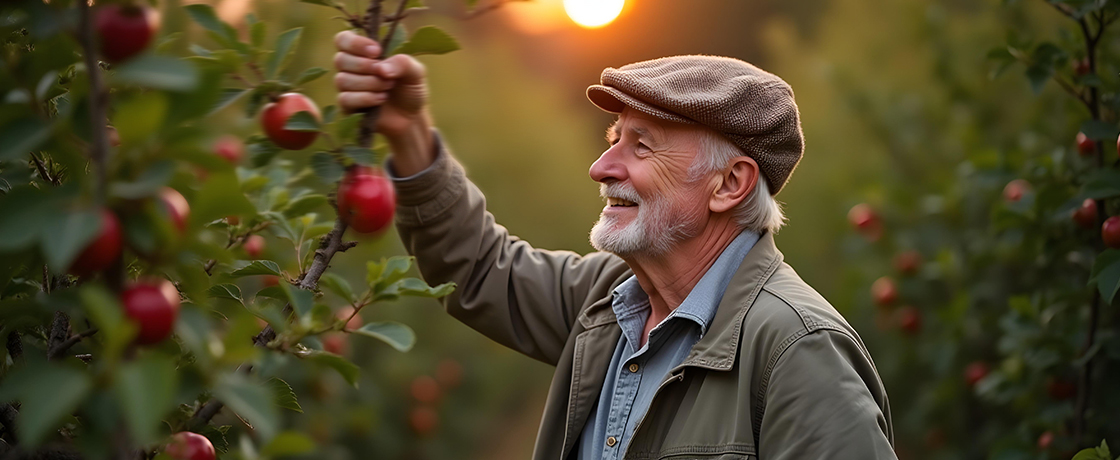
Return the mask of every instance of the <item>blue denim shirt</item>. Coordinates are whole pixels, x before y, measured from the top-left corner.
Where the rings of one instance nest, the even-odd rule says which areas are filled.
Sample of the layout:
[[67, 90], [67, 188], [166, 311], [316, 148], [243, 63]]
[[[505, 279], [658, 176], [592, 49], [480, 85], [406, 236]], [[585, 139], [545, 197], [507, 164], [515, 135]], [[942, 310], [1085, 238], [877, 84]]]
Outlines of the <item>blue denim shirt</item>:
[[729, 282], [746, 255], [758, 240], [759, 234], [749, 231], [744, 231], [730, 243], [680, 305], [659, 324], [651, 330], [646, 345], [639, 348], [642, 333], [650, 312], [650, 304], [647, 296], [633, 276], [618, 286], [613, 292], [612, 307], [616, 315], [622, 334], [615, 349], [598, 403], [592, 410], [580, 438], [578, 460], [615, 460], [621, 458], [632, 437], [638, 421], [643, 418], [658, 388], [671, 369], [683, 362], [692, 348], [707, 331]]

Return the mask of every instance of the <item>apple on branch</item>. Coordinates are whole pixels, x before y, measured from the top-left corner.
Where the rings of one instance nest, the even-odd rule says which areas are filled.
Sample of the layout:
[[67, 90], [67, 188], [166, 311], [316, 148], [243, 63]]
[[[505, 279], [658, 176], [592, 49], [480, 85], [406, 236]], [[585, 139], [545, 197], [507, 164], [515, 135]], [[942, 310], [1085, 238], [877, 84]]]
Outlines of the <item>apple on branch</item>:
[[316, 131], [300, 131], [290, 130], [285, 128], [290, 119], [299, 112], [309, 112], [315, 120], [321, 122], [321, 114], [315, 103], [305, 95], [298, 93], [286, 93], [281, 95], [264, 107], [261, 113], [261, 119], [262, 127], [269, 139], [279, 147], [289, 150], [301, 150], [311, 145], [320, 134]]

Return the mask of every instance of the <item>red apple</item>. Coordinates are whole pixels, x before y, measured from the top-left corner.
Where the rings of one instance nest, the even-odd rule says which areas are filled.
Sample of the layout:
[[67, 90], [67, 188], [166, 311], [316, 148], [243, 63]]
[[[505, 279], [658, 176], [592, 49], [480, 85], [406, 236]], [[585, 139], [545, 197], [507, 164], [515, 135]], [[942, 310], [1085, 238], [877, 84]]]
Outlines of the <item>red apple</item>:
[[163, 187], [160, 192], [159, 196], [163, 211], [170, 217], [174, 226], [180, 233], [185, 231], [190, 210], [189, 205], [185, 198], [177, 191], [169, 187]]
[[244, 145], [240, 138], [231, 135], [227, 135], [218, 139], [215, 143], [213, 148], [215, 153], [233, 165], [239, 165], [244, 156]]
[[344, 355], [348, 353], [349, 349], [349, 338], [346, 333], [336, 332], [331, 332], [320, 335], [323, 346], [323, 349], [328, 352], [338, 355]]
[[416, 433], [422, 436], [428, 435], [435, 430], [438, 425], [438, 415], [433, 408], [422, 406], [413, 408], [410, 414], [409, 420], [410, 426]]
[[304, 95], [299, 93], [284, 93], [273, 102], [266, 105], [262, 111], [261, 116], [262, 127], [271, 141], [281, 148], [291, 150], [302, 150], [314, 142], [319, 133], [312, 131], [294, 131], [285, 129], [286, 124], [292, 116], [299, 112], [304, 111], [311, 113], [316, 120], [321, 120], [321, 114], [314, 102]]
[[108, 268], [120, 257], [122, 245], [122, 231], [120, 222], [114, 213], [104, 207], [101, 211], [101, 221], [99, 233], [87, 245], [74, 261], [70, 268], [69, 273], [78, 276], [85, 276]]
[[1098, 213], [1098, 209], [1095, 199], [1087, 198], [1077, 210], [1075, 210], [1072, 216], [1073, 221], [1079, 226], [1085, 229], [1093, 229], [1096, 225]]
[[918, 271], [922, 264], [922, 256], [917, 250], [909, 250], [900, 253], [895, 256], [893, 261], [896, 269], [904, 275], [913, 275]]
[[896, 284], [891, 278], [885, 276], [878, 279], [872, 284], [871, 289], [872, 298], [875, 304], [881, 307], [887, 307], [894, 303], [898, 298], [898, 292]]
[[172, 440], [165, 448], [164, 452], [175, 460], [215, 460], [216, 456], [216, 451], [209, 439], [202, 435], [191, 432], [180, 432], [173, 435]]
[[1077, 390], [1076, 385], [1072, 382], [1064, 379], [1054, 378], [1049, 378], [1047, 384], [1047, 392], [1050, 397], [1055, 400], [1067, 400], [1073, 398], [1076, 394]]
[[457, 387], [461, 384], [464, 372], [462, 365], [457, 361], [453, 359], [444, 359], [437, 364], [435, 376], [441, 387], [449, 389]]
[[966, 383], [970, 388], [975, 386], [976, 384], [987, 376], [989, 372], [989, 368], [987, 364], [981, 361], [975, 361], [967, 365], [964, 373]]
[[1092, 155], [1094, 151], [1095, 143], [1092, 139], [1088, 138], [1083, 132], [1079, 132], [1076, 136], [1076, 143], [1078, 151], [1081, 156], [1088, 156]]
[[336, 317], [341, 320], [346, 320], [347, 322], [344, 327], [347, 330], [353, 330], [360, 329], [363, 325], [363, 321], [359, 311], [356, 315], [354, 307], [350, 306], [345, 306], [336, 313]]
[[1120, 248], [1120, 216], [1111, 216], [1102, 225], [1101, 235], [1104, 242], [1109, 248]]
[[101, 55], [107, 61], [114, 63], [126, 61], [146, 48], [155, 34], [158, 24], [155, 11], [151, 8], [143, 5], [131, 4], [108, 4], [100, 7], [96, 14], [95, 26], [100, 46]]
[[848, 214], [848, 219], [851, 225], [868, 240], [873, 241], [878, 240], [882, 232], [882, 223], [876, 211], [869, 205], [865, 203], [861, 203], [852, 207]]
[[167, 338], [172, 332], [177, 316], [180, 304], [179, 293], [172, 283], [164, 279], [148, 279], [131, 282], [120, 295], [125, 314], [139, 327], [135, 342], [144, 345], [157, 343]]
[[1047, 431], [1042, 433], [1039, 437], [1037, 441], [1038, 448], [1041, 450], [1047, 450], [1051, 445], [1054, 439], [1054, 435], [1051, 431]]
[[261, 255], [265, 248], [265, 240], [262, 236], [254, 234], [249, 236], [244, 243], [244, 250], [251, 259], [258, 259]]
[[422, 403], [433, 403], [439, 399], [441, 391], [439, 385], [435, 379], [426, 375], [422, 375], [415, 378], [410, 385], [410, 391], [412, 396], [418, 401]]
[[234, 226], [239, 225], [240, 221], [239, 216], [233, 215], [229, 216], [228, 215], [225, 219], [227, 224], [231, 226]]
[[1003, 198], [1008, 202], [1012, 203], [1020, 201], [1025, 193], [1029, 191], [1031, 187], [1029, 182], [1022, 179], [1016, 179], [1009, 182], [1005, 187], [1003, 191]]
[[349, 170], [339, 186], [337, 194], [338, 212], [351, 228], [360, 233], [374, 233], [383, 230], [391, 223], [395, 210], [396, 198], [394, 189], [391, 181], [378, 171], [362, 167]]
[[899, 309], [897, 319], [899, 327], [908, 334], [914, 335], [920, 332], [922, 325], [922, 319], [921, 312], [916, 308], [912, 306], [904, 306]]
[[264, 275], [262, 278], [262, 285], [265, 287], [271, 287], [279, 285], [279, 277], [275, 275]]
[[1091, 68], [1090, 63], [1088, 57], [1080, 59], [1073, 60], [1073, 68], [1076, 75], [1081, 76], [1091, 73]]

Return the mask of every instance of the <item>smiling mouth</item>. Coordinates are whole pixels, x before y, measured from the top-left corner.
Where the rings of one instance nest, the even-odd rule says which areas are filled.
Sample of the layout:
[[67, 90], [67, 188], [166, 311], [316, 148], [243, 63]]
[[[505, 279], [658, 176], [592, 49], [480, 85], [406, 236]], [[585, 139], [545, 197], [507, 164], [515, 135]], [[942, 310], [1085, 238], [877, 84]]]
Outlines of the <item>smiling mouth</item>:
[[607, 204], [611, 207], [633, 207], [637, 206], [637, 203], [618, 198], [608, 197], [607, 200]]

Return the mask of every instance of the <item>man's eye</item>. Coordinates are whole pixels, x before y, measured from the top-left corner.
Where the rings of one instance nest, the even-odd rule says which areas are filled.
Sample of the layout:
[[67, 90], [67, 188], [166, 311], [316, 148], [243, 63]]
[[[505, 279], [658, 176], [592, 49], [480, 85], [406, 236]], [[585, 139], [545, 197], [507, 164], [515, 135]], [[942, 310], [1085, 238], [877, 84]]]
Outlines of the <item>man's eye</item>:
[[642, 142], [638, 142], [635, 149], [640, 150], [647, 151], [651, 150], [650, 148], [643, 143]]

